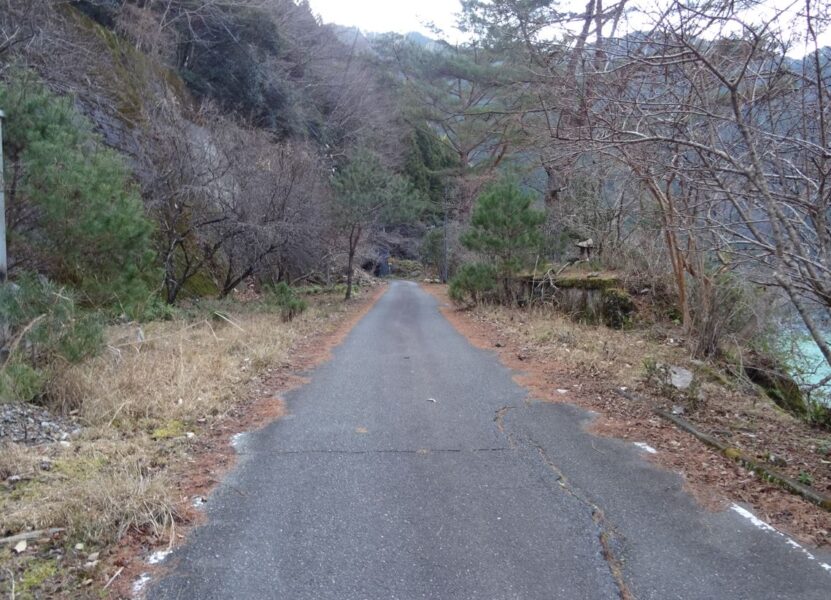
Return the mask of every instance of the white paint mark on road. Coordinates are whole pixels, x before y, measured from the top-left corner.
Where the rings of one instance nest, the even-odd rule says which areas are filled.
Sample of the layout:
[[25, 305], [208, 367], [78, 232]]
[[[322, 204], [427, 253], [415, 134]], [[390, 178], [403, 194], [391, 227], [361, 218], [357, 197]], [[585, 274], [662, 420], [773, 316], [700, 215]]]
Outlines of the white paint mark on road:
[[[748, 520], [755, 526], [761, 530], [771, 532], [783, 537], [788, 545], [805, 555], [808, 560], [816, 561], [816, 557], [800, 544], [757, 517], [751, 512], [736, 504], [732, 504], [730, 508], [732, 510]], [[819, 562], [819, 566], [827, 572], [831, 573], [831, 565]]]
[[731, 509], [751, 522], [755, 526], [760, 529], [784, 535], [770, 525], [763, 521], [757, 518], [754, 514], [738, 505], [732, 503]]
[[657, 454], [657, 450], [654, 448], [643, 442], [634, 442], [634, 445], [640, 449], [650, 454]]

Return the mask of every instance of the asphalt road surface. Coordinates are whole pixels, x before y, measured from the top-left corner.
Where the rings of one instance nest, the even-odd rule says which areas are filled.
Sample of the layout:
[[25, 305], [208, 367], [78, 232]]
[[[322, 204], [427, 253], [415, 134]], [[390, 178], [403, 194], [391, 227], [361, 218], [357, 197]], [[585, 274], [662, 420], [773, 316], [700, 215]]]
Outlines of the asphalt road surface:
[[240, 464], [208, 501], [208, 522], [164, 562], [168, 574], [147, 593], [152, 599], [408, 600], [412, 599], [563, 600], [620, 598], [622, 591], [635, 599], [825, 599], [831, 596], [831, 557], [799, 547], [735, 509], [713, 514], [698, 507], [683, 490], [679, 476], [649, 465], [641, 449], [623, 441], [593, 437], [582, 430], [591, 415], [570, 405], [537, 403], [512, 381], [512, 375], [492, 353], [475, 349], [441, 316], [435, 300], [410, 282], [396, 282], [335, 352], [333, 359], [313, 372], [309, 384], [287, 396], [289, 416], [239, 440]]

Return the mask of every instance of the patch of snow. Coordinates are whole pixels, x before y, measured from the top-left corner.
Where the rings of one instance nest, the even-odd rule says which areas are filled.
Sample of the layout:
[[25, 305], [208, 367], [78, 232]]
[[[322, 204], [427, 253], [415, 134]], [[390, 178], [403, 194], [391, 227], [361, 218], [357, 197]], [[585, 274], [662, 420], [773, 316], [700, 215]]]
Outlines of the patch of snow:
[[243, 447], [246, 440], [246, 433], [244, 432], [234, 434], [231, 439], [231, 444], [235, 449], [239, 450]]
[[657, 454], [657, 450], [654, 448], [645, 443], [641, 442], [634, 442], [634, 445], [644, 451], [650, 454]]
[[[765, 522], [759, 519], [754, 514], [738, 505], [732, 504], [730, 508], [732, 510], [750, 521], [753, 525], [762, 530], [771, 532], [783, 537], [788, 545], [802, 553], [809, 560], [816, 561], [815, 556], [797, 542]], [[831, 573], [831, 565], [824, 563], [818, 563], [821, 568], [830, 573]]]
[[139, 578], [134, 581], [132, 587], [132, 592], [134, 597], [139, 596], [150, 581], [150, 575], [147, 573], [142, 573]]
[[170, 550], [160, 550], [155, 552], [148, 558], [147, 563], [153, 565], [158, 564], [164, 561], [165, 559], [171, 552]]

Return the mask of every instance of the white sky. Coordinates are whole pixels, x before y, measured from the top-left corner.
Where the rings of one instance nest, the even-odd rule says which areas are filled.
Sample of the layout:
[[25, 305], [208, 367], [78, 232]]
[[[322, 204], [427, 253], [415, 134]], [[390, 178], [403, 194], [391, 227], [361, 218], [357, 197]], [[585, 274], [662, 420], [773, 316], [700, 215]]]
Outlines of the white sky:
[[455, 13], [460, 12], [460, 3], [456, 0], [308, 0], [314, 12], [320, 15], [325, 22], [357, 27], [366, 32], [386, 33], [391, 31], [401, 33], [417, 31], [428, 35], [432, 35], [423, 23], [432, 22], [445, 31], [449, 40], [458, 37], [458, 31], [454, 36]]
[[[311, 7], [325, 22], [357, 27], [366, 32], [384, 33], [391, 31], [401, 33], [416, 31], [435, 37], [424, 24], [430, 21], [444, 31], [444, 39], [453, 42], [462, 42], [466, 37], [455, 29], [455, 14], [461, 10], [459, 0], [309, 0]], [[802, 0], [768, 0], [750, 12], [744, 13], [743, 18], [750, 22], [768, 18], [778, 10], [785, 12], [776, 22], [778, 26], [786, 30], [790, 29], [793, 19], [805, 4]], [[659, 0], [638, 0], [629, 4], [647, 9], [644, 14], [633, 14], [627, 22], [630, 29], [637, 29], [648, 25], [651, 19], [649, 13], [655, 11], [657, 6], [665, 4]], [[820, 45], [831, 45], [831, 30], [826, 29], [818, 31]], [[796, 40], [789, 54], [801, 56], [807, 48]], [[571, 0], [577, 12], [585, 4], [585, 0]], [[804, 22], [797, 21], [798, 38], [804, 31]], [[718, 36], [717, 28], [711, 28], [704, 35]], [[569, 0], [564, 0], [560, 6], [568, 6]]]

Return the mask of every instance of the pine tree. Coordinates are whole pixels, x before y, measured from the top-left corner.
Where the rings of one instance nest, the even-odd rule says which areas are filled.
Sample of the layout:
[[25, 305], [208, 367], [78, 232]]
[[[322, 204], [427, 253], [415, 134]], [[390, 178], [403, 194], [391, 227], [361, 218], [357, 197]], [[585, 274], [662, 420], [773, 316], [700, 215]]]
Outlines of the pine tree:
[[496, 268], [497, 275], [502, 282], [507, 301], [510, 294], [510, 281], [518, 271], [529, 264], [542, 242], [541, 227], [545, 220], [544, 212], [533, 209], [534, 197], [520, 189], [516, 183], [510, 180], [505, 180], [490, 187], [479, 198], [473, 213], [470, 228], [462, 237], [462, 243], [469, 249], [479, 252], [488, 258]]
[[121, 157], [113, 151], [104, 147], [87, 120], [75, 110], [70, 99], [54, 96], [28, 72], [15, 73], [11, 84], [0, 84], [0, 102], [7, 114], [6, 141], [4, 148], [10, 220], [10, 262], [18, 267], [47, 274], [54, 280], [76, 289], [85, 304], [98, 307], [109, 306], [128, 311], [149, 297], [148, 278], [152, 269], [152, 226], [145, 214], [140, 196]]

